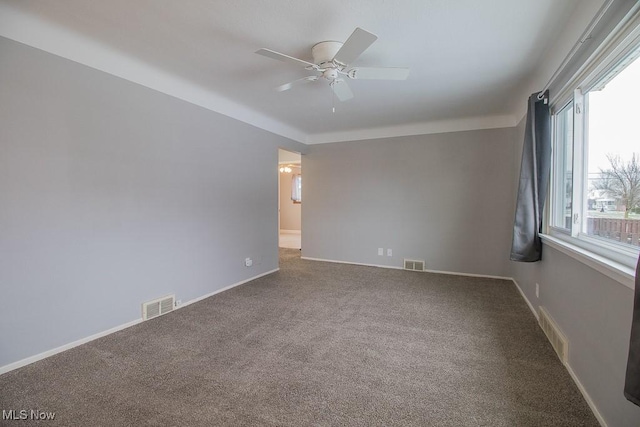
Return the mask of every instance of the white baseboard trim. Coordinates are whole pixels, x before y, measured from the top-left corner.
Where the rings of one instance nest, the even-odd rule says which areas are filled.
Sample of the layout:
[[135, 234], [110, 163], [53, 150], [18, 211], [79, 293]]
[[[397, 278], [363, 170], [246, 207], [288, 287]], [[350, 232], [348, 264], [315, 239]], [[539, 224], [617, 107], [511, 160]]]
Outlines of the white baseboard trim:
[[[4, 366], [0, 367], [0, 375], [25, 366], [38, 361], [97, 339], [114, 333], [143, 322], [142, 318], [140, 318], [126, 323], [72, 342], [21, 360], [9, 364]], [[176, 307], [174, 311], [214, 295], [259, 278], [273, 273], [279, 270], [278, 268], [272, 270], [252, 277], [217, 290], [207, 294], [193, 299]]]
[[596, 418], [602, 427], [608, 427], [606, 422], [600, 413], [598, 409], [575, 373], [572, 369], [568, 362], [564, 364], [564, 365], [586, 401], [593, 413]]
[[324, 262], [355, 265], [374, 267], [392, 269], [397, 269], [402, 270], [403, 268], [401, 267], [385, 265], [381, 265], [364, 263], [352, 262], [336, 260], [324, 259], [320, 258], [306, 257], [302, 256], [301, 259], [313, 261], [317, 261]]
[[176, 309], [180, 309], [197, 302], [233, 288], [265, 276], [273, 273], [279, 271], [279, 267], [275, 269], [271, 270], [252, 277], [236, 283], [214, 291], [209, 293], [193, 299], [181, 304], [180, 306], [176, 307]]
[[279, 230], [280, 234], [294, 234], [299, 235], [301, 234], [301, 230], [293, 230], [281, 229]]
[[537, 311], [536, 311], [534, 307], [528, 299], [521, 288], [517, 282], [514, 278], [511, 278], [517, 289], [533, 314], [538, 321], [539, 321], [539, 315]]
[[0, 367], [0, 375], [49, 357], [62, 352], [97, 339], [130, 327], [142, 322], [142, 318], [140, 318], [126, 323], [101, 332], [89, 336], [38, 354], [9, 364], [4, 366]]
[[439, 274], [462, 276], [469, 277], [486, 278], [504, 280], [513, 280], [509, 277], [507, 277], [492, 275], [465, 273], [455, 272], [435, 270], [424, 270], [424, 272]]
[[[327, 262], [336, 263], [356, 265], [367, 266], [382, 268], [404, 270], [404, 267], [394, 266], [373, 264], [344, 261], [325, 259], [320, 258], [306, 257], [302, 256], [301, 259], [315, 261]], [[438, 274], [442, 274], [451, 275], [471, 277], [488, 278], [506, 280], [513, 280], [512, 278], [499, 276], [478, 274], [462, 273], [446, 271], [434, 270], [424, 270], [423, 272]]]
[[[568, 361], [562, 365], [564, 365], [574, 382], [583, 396], [583, 397], [592, 411], [594, 415], [602, 427], [608, 427], [606, 422], [600, 413], [597, 407], [575, 373], [571, 367]], [[522, 297], [525, 301], [536, 318], [539, 320], [539, 316], [537, 312], [532, 304], [526, 296], [515, 279], [511, 279], [520, 293]]]

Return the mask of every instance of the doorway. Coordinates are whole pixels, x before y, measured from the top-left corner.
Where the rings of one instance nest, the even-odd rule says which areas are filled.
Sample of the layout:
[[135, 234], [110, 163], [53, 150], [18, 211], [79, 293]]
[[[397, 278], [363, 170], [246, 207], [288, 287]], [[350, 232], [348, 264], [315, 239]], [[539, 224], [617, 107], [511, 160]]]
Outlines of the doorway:
[[301, 193], [302, 175], [301, 154], [279, 149], [278, 164], [279, 173], [278, 188], [278, 218], [279, 240], [279, 247], [284, 248], [301, 249], [301, 239], [302, 229], [301, 216], [302, 204]]

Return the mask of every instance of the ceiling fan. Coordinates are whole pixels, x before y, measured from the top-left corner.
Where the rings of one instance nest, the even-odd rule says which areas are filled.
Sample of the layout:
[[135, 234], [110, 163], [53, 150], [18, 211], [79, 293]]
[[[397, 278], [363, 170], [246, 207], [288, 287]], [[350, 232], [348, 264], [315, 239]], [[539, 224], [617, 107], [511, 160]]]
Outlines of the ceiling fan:
[[353, 94], [344, 77], [352, 79], [391, 80], [406, 80], [410, 70], [406, 68], [360, 67], [349, 67], [351, 63], [355, 60], [377, 39], [376, 35], [357, 27], [347, 40], [343, 43], [335, 41], [325, 41], [315, 44], [311, 50], [313, 63], [268, 49], [262, 48], [255, 53], [274, 59], [299, 65], [310, 71], [314, 71], [320, 74], [308, 76], [279, 86], [275, 90], [280, 91], [288, 90], [297, 85], [324, 79], [328, 81], [331, 88], [340, 101], [345, 101], [353, 98]]

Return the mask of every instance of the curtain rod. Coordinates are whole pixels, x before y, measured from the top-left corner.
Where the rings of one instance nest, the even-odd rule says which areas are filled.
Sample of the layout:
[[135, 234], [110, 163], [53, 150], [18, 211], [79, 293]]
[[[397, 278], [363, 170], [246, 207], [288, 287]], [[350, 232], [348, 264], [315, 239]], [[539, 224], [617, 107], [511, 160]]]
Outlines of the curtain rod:
[[614, 1], [615, 0], [607, 0], [605, 4], [600, 9], [589, 25], [564, 59], [560, 65], [553, 74], [547, 83], [537, 96], [539, 100], [543, 99], [545, 93], [556, 78], [573, 58], [584, 42], [591, 38], [591, 33], [599, 22], [600, 22], [607, 11]]

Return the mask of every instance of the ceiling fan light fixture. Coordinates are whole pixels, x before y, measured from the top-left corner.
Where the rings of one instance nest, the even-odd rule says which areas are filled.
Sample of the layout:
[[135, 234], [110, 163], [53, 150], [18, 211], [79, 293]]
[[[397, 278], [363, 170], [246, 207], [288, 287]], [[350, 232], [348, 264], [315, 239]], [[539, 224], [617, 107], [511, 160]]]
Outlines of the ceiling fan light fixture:
[[324, 65], [330, 66], [334, 66], [333, 61], [334, 57], [343, 45], [343, 43], [335, 41], [324, 41], [316, 44], [312, 47], [311, 51], [314, 63], [322, 68]]

